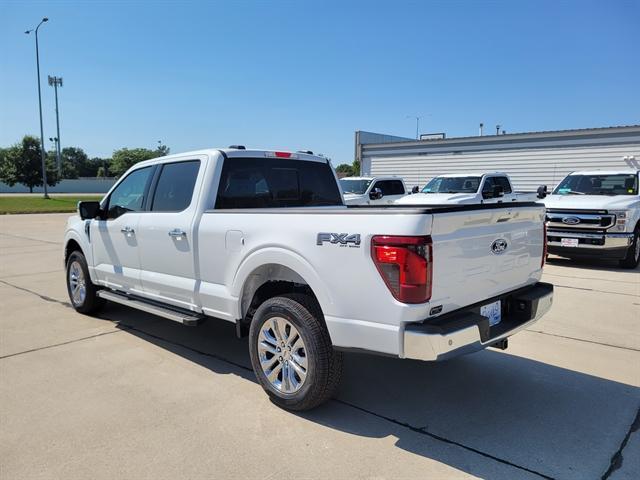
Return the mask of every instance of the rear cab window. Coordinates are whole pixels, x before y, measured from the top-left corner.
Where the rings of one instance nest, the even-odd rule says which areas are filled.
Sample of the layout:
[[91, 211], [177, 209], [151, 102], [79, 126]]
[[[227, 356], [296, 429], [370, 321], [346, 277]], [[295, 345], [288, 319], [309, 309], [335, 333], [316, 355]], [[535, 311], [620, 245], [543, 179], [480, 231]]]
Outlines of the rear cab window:
[[331, 166], [325, 162], [291, 159], [259, 158], [231, 157], [224, 160], [215, 206], [216, 209], [265, 208], [294, 207], [343, 206], [342, 198]]
[[179, 212], [184, 210], [189, 207], [192, 201], [193, 193], [200, 165], [200, 160], [190, 160], [171, 163], [162, 164], [160, 174], [154, 190], [150, 211], [159, 212]]

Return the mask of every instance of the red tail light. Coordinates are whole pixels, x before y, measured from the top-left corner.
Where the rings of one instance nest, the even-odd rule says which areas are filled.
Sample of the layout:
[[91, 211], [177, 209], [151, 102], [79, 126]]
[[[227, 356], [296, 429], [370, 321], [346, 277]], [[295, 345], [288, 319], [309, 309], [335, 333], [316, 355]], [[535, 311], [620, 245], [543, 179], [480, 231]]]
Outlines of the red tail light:
[[372, 237], [372, 257], [375, 264], [386, 285], [397, 300], [404, 303], [423, 303], [430, 300], [432, 288], [432, 238], [428, 236], [385, 236], [381, 235]]
[[543, 224], [543, 248], [541, 264], [541, 268], [545, 265], [547, 253], [547, 229], [546, 220]]
[[274, 155], [278, 158], [289, 158], [293, 155], [289, 152], [276, 151]]

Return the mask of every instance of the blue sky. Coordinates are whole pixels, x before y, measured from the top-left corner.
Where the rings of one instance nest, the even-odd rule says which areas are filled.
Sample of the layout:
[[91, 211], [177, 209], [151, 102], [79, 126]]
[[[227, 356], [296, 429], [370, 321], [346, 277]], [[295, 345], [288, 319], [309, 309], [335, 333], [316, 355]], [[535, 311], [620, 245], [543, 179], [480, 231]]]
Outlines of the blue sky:
[[352, 162], [354, 131], [358, 129], [405, 136], [415, 135], [415, 122], [406, 115], [424, 115], [421, 132], [446, 132], [448, 136], [476, 135], [481, 120], [491, 132], [499, 122], [509, 132], [578, 128], [640, 123], [640, 1], [385, 2], [259, 2], [7, 1], [0, 2], [0, 147], [16, 142], [25, 133], [39, 134], [35, 65], [34, 38], [22, 33], [47, 15], [51, 20], [40, 28], [40, 43], [45, 137], [55, 136], [54, 90], [45, 83], [47, 73], [65, 77], [60, 96], [62, 146], [80, 146], [91, 156], [109, 156], [115, 148], [143, 146], [153, 148], [160, 139], [175, 152], [240, 143], [248, 146], [314, 150], [332, 157], [335, 163]]

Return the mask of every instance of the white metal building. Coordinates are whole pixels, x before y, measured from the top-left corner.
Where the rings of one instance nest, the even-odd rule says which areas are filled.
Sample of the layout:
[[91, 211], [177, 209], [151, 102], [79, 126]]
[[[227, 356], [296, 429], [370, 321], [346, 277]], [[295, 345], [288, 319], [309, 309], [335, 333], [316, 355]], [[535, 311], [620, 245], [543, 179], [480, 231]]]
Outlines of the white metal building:
[[493, 171], [503, 171], [510, 175], [517, 190], [534, 190], [541, 184], [546, 184], [551, 188], [567, 174], [574, 170], [616, 168], [640, 168], [640, 125], [615, 127], [522, 133], [429, 140], [404, 139], [366, 132], [356, 132], [356, 159], [360, 160], [362, 175], [395, 175], [403, 177], [408, 187], [416, 185], [423, 186], [433, 177], [440, 174]]

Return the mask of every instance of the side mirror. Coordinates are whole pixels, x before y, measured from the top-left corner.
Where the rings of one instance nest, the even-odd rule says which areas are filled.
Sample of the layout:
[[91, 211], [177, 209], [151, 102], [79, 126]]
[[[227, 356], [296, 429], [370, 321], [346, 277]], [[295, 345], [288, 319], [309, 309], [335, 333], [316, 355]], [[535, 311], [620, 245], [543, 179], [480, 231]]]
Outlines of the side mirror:
[[378, 200], [382, 198], [383, 198], [383, 193], [381, 189], [376, 187], [371, 190], [369, 194], [369, 198], [372, 200]]
[[416, 194], [414, 193], [419, 193], [419, 186], [414, 186], [412, 189], [411, 193]]
[[96, 201], [80, 201], [77, 206], [78, 212], [82, 220], [97, 218], [96, 217], [100, 214], [101, 210], [100, 206], [100, 202]]
[[547, 185], [540, 185], [537, 190], [537, 198], [542, 199], [543, 199], [547, 196], [548, 192]]

